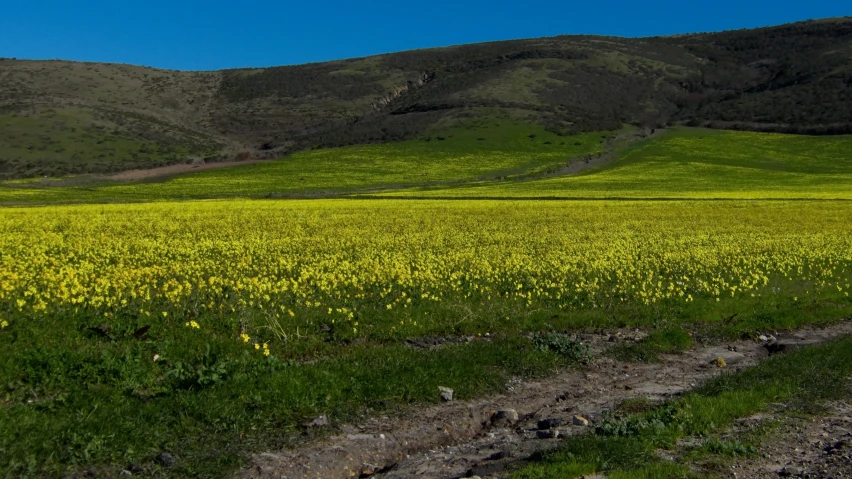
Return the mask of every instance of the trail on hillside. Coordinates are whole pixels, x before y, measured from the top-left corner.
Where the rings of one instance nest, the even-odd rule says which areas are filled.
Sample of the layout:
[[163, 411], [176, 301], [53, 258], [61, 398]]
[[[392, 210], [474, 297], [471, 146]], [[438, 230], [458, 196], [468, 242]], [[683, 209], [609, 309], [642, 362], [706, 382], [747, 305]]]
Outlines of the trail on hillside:
[[[737, 371], [754, 365], [770, 354], [770, 349], [755, 341], [739, 341], [695, 348], [679, 355], [664, 355], [660, 364], [626, 363], [601, 355], [608, 348], [640, 341], [645, 334], [638, 331], [605, 331], [581, 334], [582, 340], [591, 345], [597, 359], [587, 366], [561, 372], [551, 377], [533, 382], [511, 380], [505, 387], [505, 394], [466, 401], [453, 401], [437, 406], [411, 408], [394, 416], [377, 416], [360, 424], [340, 426], [338, 433], [326, 439], [308, 443], [294, 450], [266, 452], [255, 455], [238, 476], [243, 479], [273, 478], [277, 479], [379, 477], [395, 479], [413, 477], [440, 479], [478, 476], [494, 478], [534, 453], [558, 447], [560, 440], [539, 432], [539, 421], [550, 420], [562, 436], [582, 434], [607, 411], [617, 408], [625, 399], [642, 398], [657, 402], [672, 398], [724, 372]], [[807, 329], [779, 336], [780, 351], [823, 342], [842, 335], [852, 334], [852, 321], [848, 320], [827, 329]], [[575, 414], [589, 420], [589, 426], [573, 424]], [[722, 369], [713, 363], [720, 356], [727, 365]]]

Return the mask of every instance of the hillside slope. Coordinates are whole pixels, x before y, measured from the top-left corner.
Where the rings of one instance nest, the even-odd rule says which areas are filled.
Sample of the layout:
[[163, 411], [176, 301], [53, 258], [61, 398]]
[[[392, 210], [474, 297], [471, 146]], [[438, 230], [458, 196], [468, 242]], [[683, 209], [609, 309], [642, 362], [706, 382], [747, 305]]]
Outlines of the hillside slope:
[[211, 72], [179, 72], [124, 65], [4, 59], [0, 63], [0, 176], [10, 178], [111, 171], [197, 160], [218, 161], [243, 155], [272, 159], [300, 149], [403, 140], [421, 136], [431, 127], [477, 115], [483, 106], [562, 134], [616, 129], [626, 122], [649, 126], [676, 121], [713, 127], [809, 133], [839, 133], [852, 131], [852, 17], [729, 32], [635, 39], [588, 36], [565, 36], [411, 51], [349, 60], [293, 66]]

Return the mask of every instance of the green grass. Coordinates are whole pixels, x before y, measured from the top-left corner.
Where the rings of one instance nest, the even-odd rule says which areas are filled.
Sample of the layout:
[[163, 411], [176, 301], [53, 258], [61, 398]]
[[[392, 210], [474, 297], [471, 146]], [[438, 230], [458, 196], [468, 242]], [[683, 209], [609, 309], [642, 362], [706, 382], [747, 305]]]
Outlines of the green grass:
[[569, 159], [579, 155], [599, 151], [606, 133], [590, 133], [567, 137], [555, 135], [538, 126], [507, 119], [486, 118], [466, 121], [451, 128], [438, 129], [419, 139], [406, 142], [305, 151], [275, 161], [183, 175], [159, 181], [148, 181], [129, 184], [78, 187], [22, 188], [14, 183], [7, 183], [0, 191], [0, 202], [144, 201], [170, 199], [218, 197], [262, 197], [270, 195], [312, 194], [354, 191], [384, 187], [444, 183], [520, 174], [566, 164]]
[[447, 188], [419, 188], [386, 193], [386, 196], [513, 198], [519, 197], [612, 198], [852, 198], [852, 136], [819, 137], [679, 128], [667, 133], [660, 139], [637, 145], [619, 159], [604, 167], [587, 170], [577, 175], [522, 182], [493, 181]]
[[125, 115], [121, 119], [104, 113], [71, 107], [58, 109], [39, 109], [26, 113], [0, 114], [0, 177], [48, 177], [153, 167], [184, 162], [192, 156], [205, 156], [217, 150], [218, 146], [202, 136], [170, 126], [155, 123], [151, 117]]
[[691, 335], [681, 327], [677, 326], [670, 326], [663, 328], [654, 330], [638, 344], [614, 348], [609, 354], [622, 361], [646, 362], [655, 362], [659, 361], [659, 354], [669, 354], [681, 352], [691, 347], [693, 343]]
[[[63, 339], [44, 331], [11, 339], [4, 333], [3, 382], [6, 386], [0, 412], [0, 475], [7, 477], [62, 477], [73, 471], [98, 471], [98, 476], [113, 476], [132, 463], [162, 477], [225, 477], [245, 461], [251, 451], [274, 450], [305, 437], [300, 425], [325, 412], [335, 421], [353, 420], [363, 414], [416, 402], [437, 402], [439, 385], [453, 387], [459, 399], [499, 390], [511, 376], [537, 376], [567, 364], [557, 354], [533, 348], [528, 340], [519, 337], [432, 350], [414, 350], [402, 346], [365, 344], [350, 348], [337, 356], [303, 364], [249, 353], [232, 341], [194, 340], [182, 337], [180, 342], [163, 339], [158, 331], [141, 341], [108, 341], [81, 330]], [[175, 467], [161, 471], [153, 459], [164, 450], [179, 458]], [[152, 362], [153, 354], [159, 354], [162, 359]]]
[[[611, 416], [600, 423], [592, 434], [569, 438], [558, 451], [542, 455], [537, 462], [514, 474], [513, 479], [542, 479], [553, 478], [568, 479], [586, 474], [606, 473], [609, 478], [633, 479], [696, 478], [703, 476], [682, 465], [665, 461], [655, 452], [660, 448], [674, 448], [679, 440], [688, 437], [706, 437], [727, 427], [734, 421], [767, 409], [771, 404], [785, 403], [794, 411], [813, 412], [813, 406], [821, 401], [842, 397], [849, 393], [849, 375], [852, 371], [852, 364], [847, 359], [852, 356], [852, 337], [848, 336], [826, 345], [798, 350], [790, 354], [772, 357], [753, 368], [719, 377], [679, 399], [664, 404], [647, 412], [632, 414], [623, 417]], [[704, 453], [732, 457], [754, 453], [748, 444], [705, 440]]]

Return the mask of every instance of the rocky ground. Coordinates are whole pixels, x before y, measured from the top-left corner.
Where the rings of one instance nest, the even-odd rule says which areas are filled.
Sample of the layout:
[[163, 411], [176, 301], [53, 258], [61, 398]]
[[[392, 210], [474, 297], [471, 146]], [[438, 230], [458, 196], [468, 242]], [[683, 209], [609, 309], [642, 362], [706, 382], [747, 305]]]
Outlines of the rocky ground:
[[[586, 432], [605, 412], [616, 408], [626, 400], [639, 398], [657, 402], [673, 397], [724, 371], [734, 371], [754, 365], [764, 357], [852, 332], [852, 320], [824, 330], [806, 330], [780, 336], [776, 342], [741, 341], [695, 348], [682, 354], [664, 356], [659, 364], [623, 363], [599, 354], [609, 346], [639, 341], [643, 335], [640, 331], [603, 331], [581, 335], [584, 342], [592, 345], [596, 360], [584, 367], [565, 371], [541, 381], [531, 382], [512, 380], [505, 384], [505, 394], [467, 401], [448, 401], [438, 406], [411, 408], [394, 415], [374, 417], [361, 424], [340, 426], [333, 435], [292, 450], [260, 453], [238, 475], [242, 478], [324, 478], [381, 477], [391, 479], [412, 477], [442, 479], [465, 477], [502, 477], [507, 470], [522, 464], [531, 454], [558, 446], [561, 438]], [[763, 461], [743, 461], [734, 465], [730, 477], [776, 477], [780, 474], [808, 473], [825, 469], [829, 475], [800, 477], [851, 477], [848, 472], [841, 472], [849, 455], [848, 440], [849, 424], [848, 419], [828, 421], [832, 430], [815, 428], [796, 441], [780, 440], [776, 454]], [[787, 443], [810, 452], [785, 456], [780, 452]], [[311, 428], [330, 428], [324, 418], [318, 418]], [[837, 452], [825, 453], [828, 442], [838, 443]], [[817, 437], [823, 437], [823, 446], [810, 446]], [[826, 462], [818, 467], [814, 461], [824, 456]]]
[[729, 466], [722, 476], [733, 479], [753, 478], [758, 479], [773, 479], [785, 477], [823, 479], [845, 479], [852, 478], [852, 402], [835, 402], [827, 405], [827, 413], [807, 418], [793, 418], [785, 417], [782, 411], [754, 419], [758, 421], [781, 420], [781, 425], [761, 447], [759, 458], [738, 460]]

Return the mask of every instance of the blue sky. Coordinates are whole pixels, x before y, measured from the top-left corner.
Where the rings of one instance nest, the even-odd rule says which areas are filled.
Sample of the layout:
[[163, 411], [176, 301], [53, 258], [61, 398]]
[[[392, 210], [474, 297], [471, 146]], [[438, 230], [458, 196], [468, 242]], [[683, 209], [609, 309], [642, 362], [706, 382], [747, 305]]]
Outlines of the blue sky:
[[566, 1], [447, 0], [378, 2], [332, 0], [227, 2], [218, 0], [151, 0], [134, 2], [79, 0], [25, 0], [5, 2], [0, 15], [0, 56], [36, 59], [62, 59], [127, 63], [175, 69], [197, 70], [306, 63], [420, 48], [496, 40], [570, 34], [597, 34], [627, 36], [644, 36], [765, 26], [812, 18], [852, 15], [852, 1], [719, 0], [710, 2], [648, 0]]

